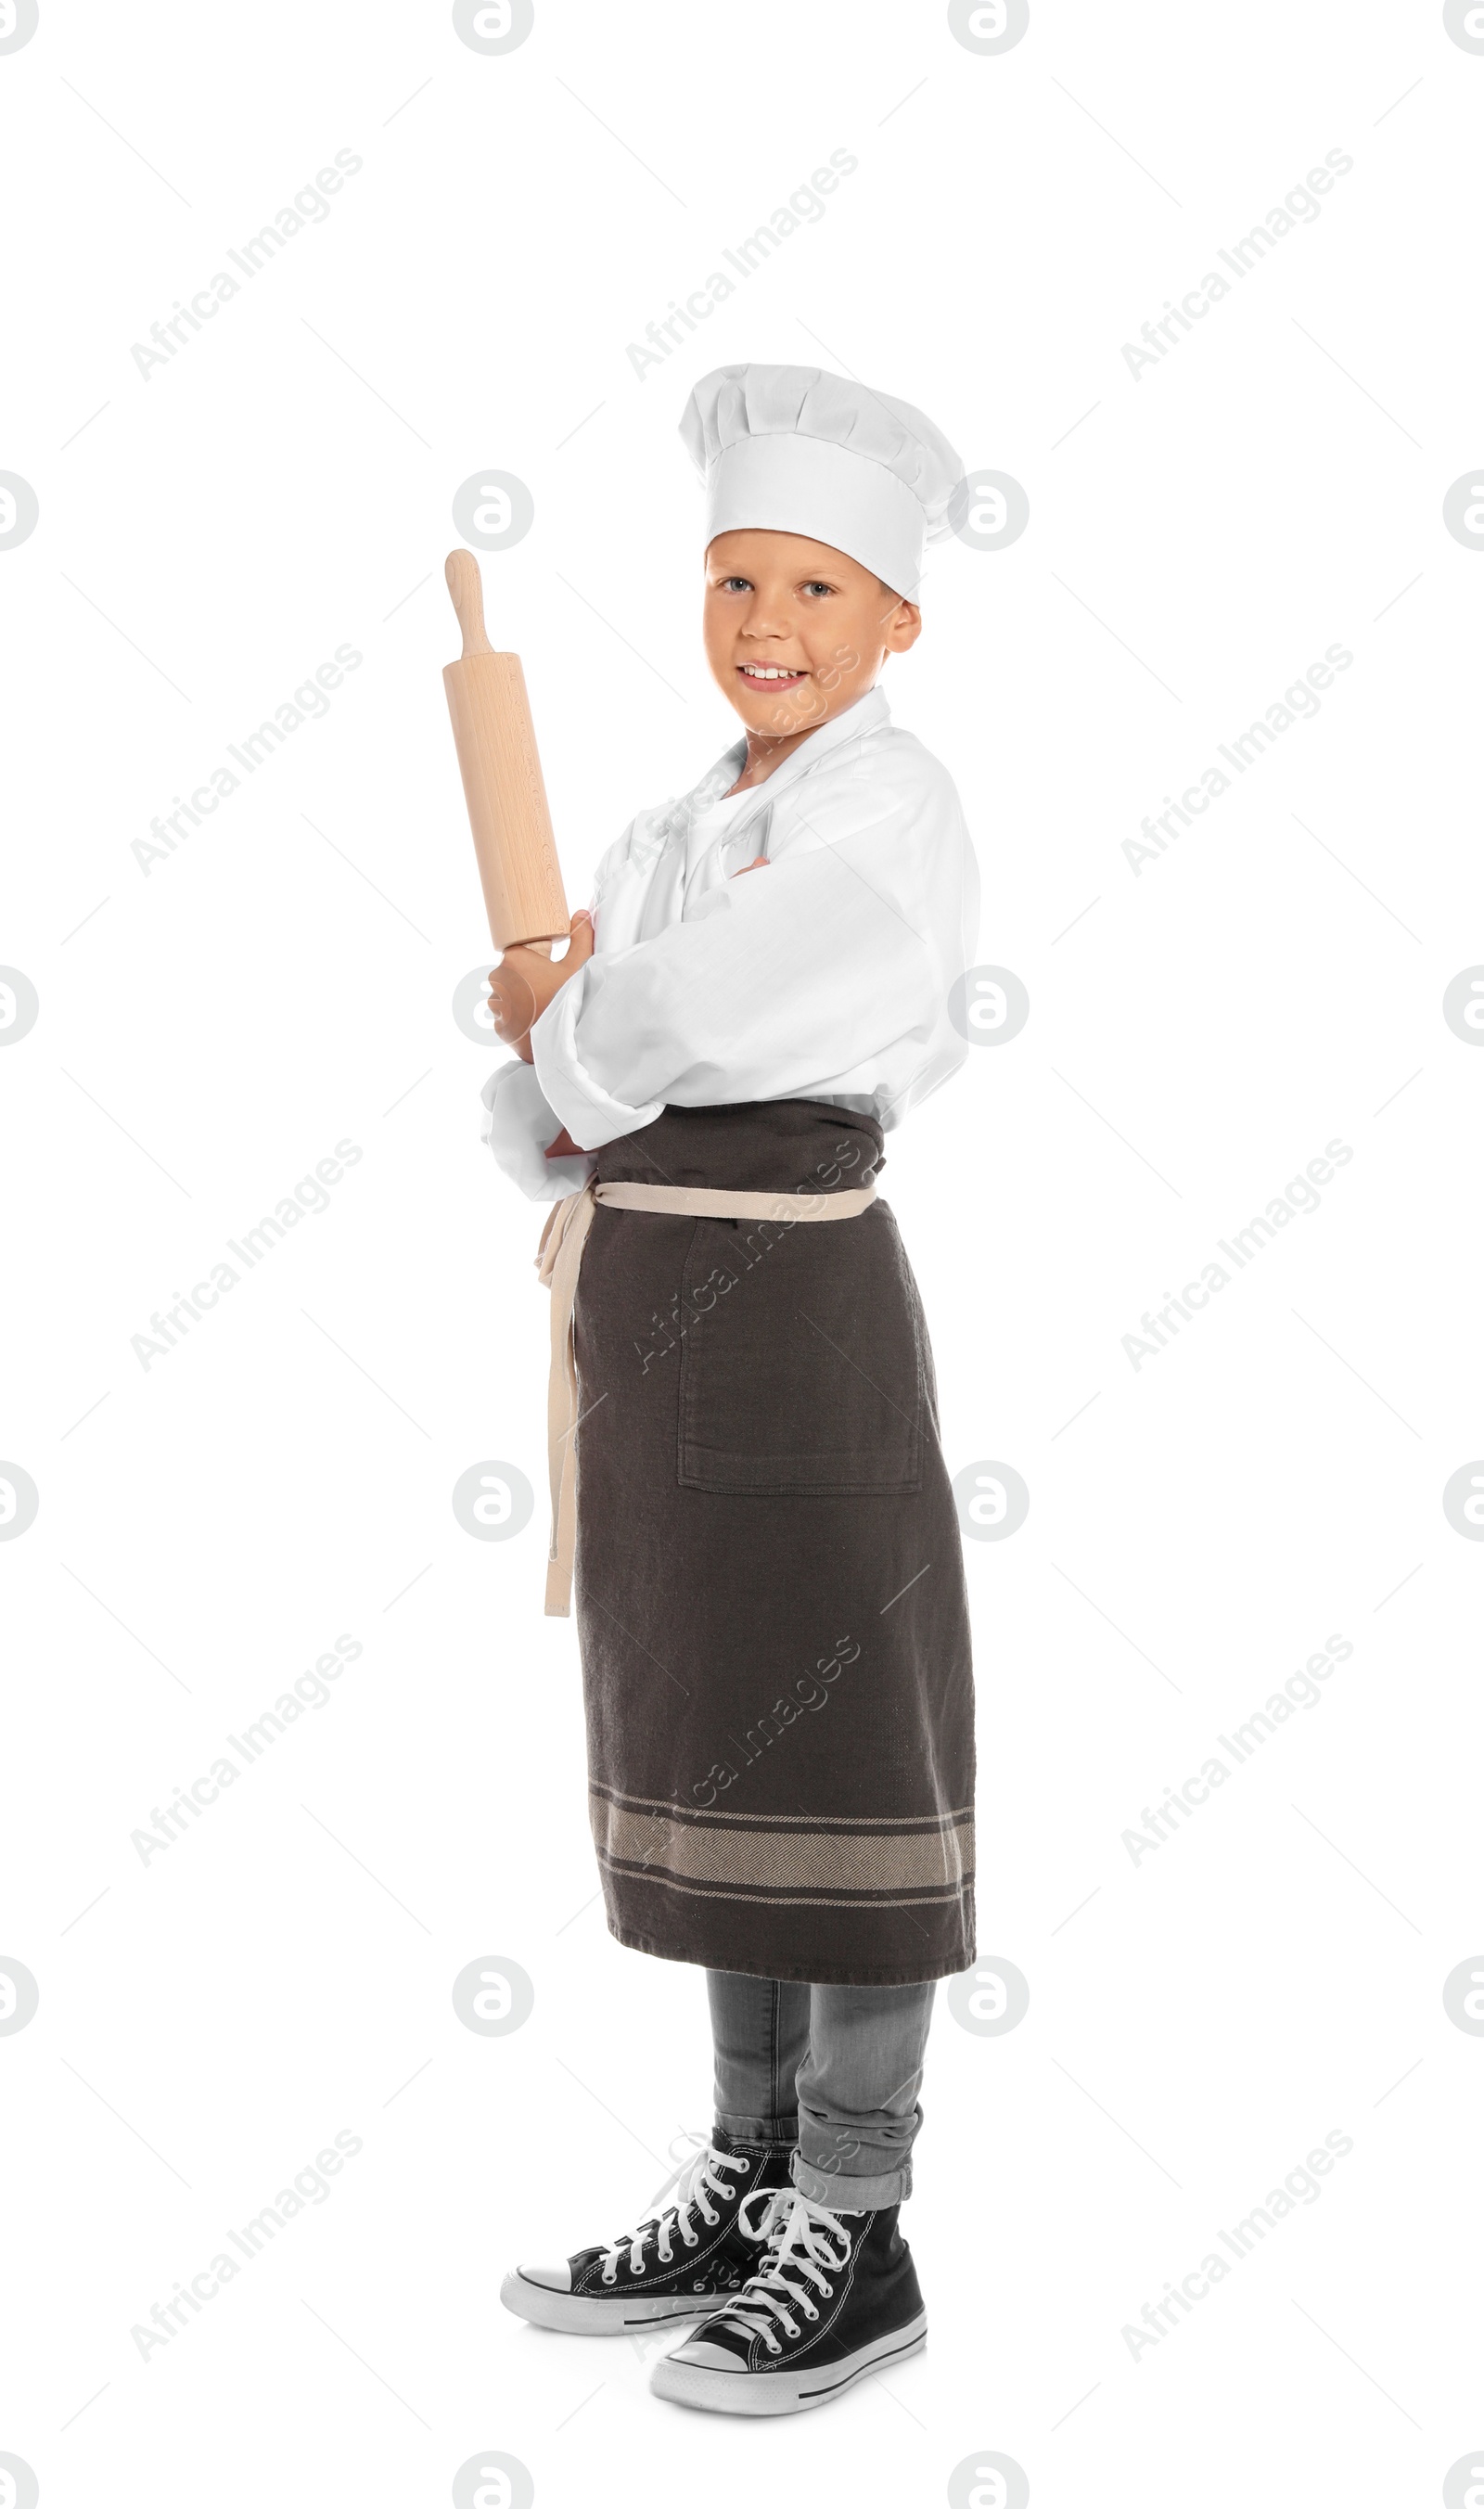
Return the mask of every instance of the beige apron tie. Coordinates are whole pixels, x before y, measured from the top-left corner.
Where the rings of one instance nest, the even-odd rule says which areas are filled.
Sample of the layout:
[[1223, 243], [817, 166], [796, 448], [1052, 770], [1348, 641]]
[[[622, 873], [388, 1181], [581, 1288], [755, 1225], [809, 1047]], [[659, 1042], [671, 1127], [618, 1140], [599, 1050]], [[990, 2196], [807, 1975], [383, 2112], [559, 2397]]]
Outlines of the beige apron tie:
[[551, 1516], [545, 1604], [545, 1616], [569, 1616], [575, 1541], [577, 1389], [575, 1344], [575, 1303], [582, 1254], [596, 1205], [698, 1217], [755, 1219], [783, 1224], [842, 1220], [862, 1214], [876, 1198], [874, 1184], [833, 1194], [777, 1194], [590, 1181], [582, 1190], [555, 1204], [543, 1228], [536, 1259], [539, 1279], [552, 1292], [547, 1431]]

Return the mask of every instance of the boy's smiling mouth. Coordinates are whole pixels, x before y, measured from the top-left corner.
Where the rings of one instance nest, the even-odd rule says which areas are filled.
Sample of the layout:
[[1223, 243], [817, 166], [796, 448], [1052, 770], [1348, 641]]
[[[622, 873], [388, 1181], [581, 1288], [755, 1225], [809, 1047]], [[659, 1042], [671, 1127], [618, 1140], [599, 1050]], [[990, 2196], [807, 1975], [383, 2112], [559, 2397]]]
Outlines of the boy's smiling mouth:
[[807, 670], [800, 667], [766, 665], [750, 661], [737, 666], [740, 674], [753, 682], [772, 686], [795, 686], [809, 674]]

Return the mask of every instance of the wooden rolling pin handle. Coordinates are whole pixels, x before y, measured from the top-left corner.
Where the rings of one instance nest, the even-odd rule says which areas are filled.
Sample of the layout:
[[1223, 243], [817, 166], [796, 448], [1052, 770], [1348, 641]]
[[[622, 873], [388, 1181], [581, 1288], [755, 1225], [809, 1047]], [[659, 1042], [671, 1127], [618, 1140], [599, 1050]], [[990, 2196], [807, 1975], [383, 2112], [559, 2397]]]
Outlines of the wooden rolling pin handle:
[[445, 579], [463, 633], [463, 657], [492, 653], [484, 621], [482, 584], [477, 561], [468, 550], [462, 548], [451, 551], [446, 561]]

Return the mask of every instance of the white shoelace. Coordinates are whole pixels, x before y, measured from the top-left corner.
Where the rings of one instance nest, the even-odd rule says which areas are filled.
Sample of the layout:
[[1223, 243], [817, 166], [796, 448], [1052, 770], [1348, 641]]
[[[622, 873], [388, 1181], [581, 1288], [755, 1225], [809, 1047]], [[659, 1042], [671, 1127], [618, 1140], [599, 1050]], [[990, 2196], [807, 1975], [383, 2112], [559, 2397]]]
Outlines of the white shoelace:
[[647, 2269], [643, 2250], [651, 2231], [656, 2235], [657, 2262], [667, 2266], [672, 2262], [671, 2234], [678, 2229], [684, 2246], [691, 2249], [699, 2243], [699, 2233], [691, 2227], [691, 2212], [697, 2212], [708, 2227], [716, 2227], [722, 2217], [710, 2207], [711, 2195], [730, 2201], [736, 2191], [720, 2172], [746, 2173], [751, 2164], [747, 2158], [719, 2152], [705, 2135], [691, 2131], [688, 2138], [694, 2146], [657, 2191], [650, 2208], [635, 2229], [623, 2232], [603, 2253], [602, 2281], [611, 2287], [626, 2251], [630, 2273], [641, 2277]]
[[[751, 2335], [761, 2335], [771, 2355], [781, 2352], [775, 2325], [780, 2322], [792, 2339], [799, 2331], [791, 2312], [796, 2309], [812, 2322], [821, 2314], [809, 2295], [811, 2289], [825, 2300], [833, 2296], [832, 2274], [838, 2274], [850, 2260], [852, 2233], [837, 2214], [805, 2198], [796, 2188], [789, 2187], [774, 2191], [757, 2190], [739, 2207], [739, 2225], [749, 2238], [768, 2241], [768, 2255], [737, 2299], [717, 2313], [707, 2324], [725, 2322]], [[756, 2225], [748, 2208], [761, 2202], [767, 2208]]]

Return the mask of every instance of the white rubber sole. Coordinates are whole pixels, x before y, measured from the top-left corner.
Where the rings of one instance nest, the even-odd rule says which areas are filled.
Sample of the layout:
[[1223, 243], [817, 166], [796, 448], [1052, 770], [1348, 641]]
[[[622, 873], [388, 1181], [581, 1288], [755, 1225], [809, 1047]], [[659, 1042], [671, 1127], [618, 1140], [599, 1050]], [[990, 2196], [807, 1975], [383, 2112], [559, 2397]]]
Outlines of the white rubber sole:
[[808, 2410], [834, 2400], [860, 2379], [920, 2352], [926, 2343], [927, 2322], [925, 2310], [905, 2327], [866, 2346], [845, 2360], [811, 2370], [767, 2372], [721, 2371], [679, 2361], [672, 2355], [657, 2363], [649, 2378], [653, 2394], [696, 2409], [744, 2415], [775, 2415]]
[[545, 2330], [589, 2335], [625, 2335], [642, 2326], [715, 2314], [725, 2295], [677, 2295], [646, 2302], [637, 2296], [595, 2298], [556, 2291], [533, 2281], [516, 2269], [505, 2276], [500, 2292], [501, 2304], [516, 2315]]

